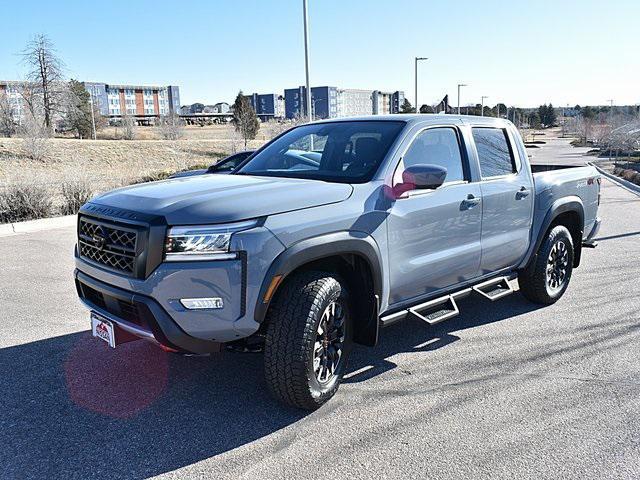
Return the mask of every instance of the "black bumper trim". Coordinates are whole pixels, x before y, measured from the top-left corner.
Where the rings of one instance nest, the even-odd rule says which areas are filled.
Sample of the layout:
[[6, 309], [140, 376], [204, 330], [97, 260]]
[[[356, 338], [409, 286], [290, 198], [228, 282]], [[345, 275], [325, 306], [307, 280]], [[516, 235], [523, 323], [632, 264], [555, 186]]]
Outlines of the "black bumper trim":
[[[157, 342], [161, 344], [184, 353], [193, 353], [200, 354], [216, 352], [221, 348], [218, 342], [199, 339], [189, 335], [180, 328], [160, 305], [152, 298], [114, 287], [87, 275], [76, 269], [75, 278], [79, 296], [89, 305], [93, 305], [91, 301], [83, 296], [81, 283], [105, 295], [137, 304], [140, 315], [151, 330]], [[101, 307], [96, 305], [96, 309], [100, 311]]]

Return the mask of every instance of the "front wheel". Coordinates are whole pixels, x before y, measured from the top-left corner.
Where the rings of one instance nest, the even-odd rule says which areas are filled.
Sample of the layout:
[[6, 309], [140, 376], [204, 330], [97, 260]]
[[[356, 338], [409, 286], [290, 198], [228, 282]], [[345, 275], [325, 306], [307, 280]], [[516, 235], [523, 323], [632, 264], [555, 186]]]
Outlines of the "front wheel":
[[532, 264], [519, 274], [518, 280], [521, 291], [526, 298], [536, 303], [545, 304], [551, 304], [560, 299], [567, 289], [573, 270], [574, 249], [572, 237], [566, 227], [559, 225], [552, 228], [541, 245]]
[[305, 409], [316, 409], [328, 401], [336, 392], [342, 379], [352, 344], [351, 318], [347, 292], [342, 282], [328, 273], [311, 271], [294, 274], [282, 287], [269, 310], [264, 354], [266, 382], [272, 394], [286, 404]]

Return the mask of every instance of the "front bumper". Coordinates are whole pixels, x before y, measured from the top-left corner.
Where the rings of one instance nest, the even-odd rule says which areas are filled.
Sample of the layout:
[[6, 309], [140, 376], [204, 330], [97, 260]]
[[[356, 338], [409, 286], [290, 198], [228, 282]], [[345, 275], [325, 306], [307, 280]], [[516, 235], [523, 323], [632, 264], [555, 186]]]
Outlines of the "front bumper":
[[75, 270], [75, 281], [78, 294], [81, 300], [89, 309], [98, 313], [112, 322], [123, 330], [140, 338], [147, 339], [176, 351], [201, 354], [219, 351], [221, 343], [196, 338], [189, 335], [182, 330], [159, 304], [151, 298], [110, 286], [77, 270]]

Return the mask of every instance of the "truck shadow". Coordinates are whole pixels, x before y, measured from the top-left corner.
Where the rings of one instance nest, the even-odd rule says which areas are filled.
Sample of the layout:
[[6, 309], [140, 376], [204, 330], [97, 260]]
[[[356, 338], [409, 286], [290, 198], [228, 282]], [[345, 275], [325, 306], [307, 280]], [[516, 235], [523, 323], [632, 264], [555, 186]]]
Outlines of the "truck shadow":
[[[0, 445], [0, 478], [60, 477], [67, 478], [143, 478], [171, 471], [223, 453], [269, 435], [308, 416], [324, 415], [324, 408], [313, 414], [283, 407], [270, 398], [262, 380], [262, 355], [223, 353], [210, 358], [182, 357], [166, 354], [156, 347], [143, 341], [128, 343], [114, 350], [91, 338], [87, 331], [0, 349]], [[385, 358], [399, 352], [435, 350], [457, 340], [456, 332], [531, 311], [537, 307], [514, 295], [491, 306], [478, 299], [464, 300], [473, 303], [466, 314], [435, 327], [409, 322], [385, 329], [380, 345], [374, 349], [359, 347], [354, 351], [346, 382], [363, 381], [396, 366]]]

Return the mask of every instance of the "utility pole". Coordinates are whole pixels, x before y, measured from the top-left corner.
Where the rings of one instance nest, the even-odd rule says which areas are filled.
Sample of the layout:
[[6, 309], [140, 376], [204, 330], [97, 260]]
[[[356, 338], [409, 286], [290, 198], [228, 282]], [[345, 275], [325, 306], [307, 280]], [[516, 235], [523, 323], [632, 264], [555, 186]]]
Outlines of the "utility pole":
[[415, 57], [414, 73], [415, 75], [415, 107], [416, 113], [421, 113], [419, 112], [418, 99], [418, 62], [424, 60], [424, 61], [428, 60], [428, 57]]
[[486, 96], [481, 96], [481, 116], [484, 116], [484, 100], [490, 97]]
[[313, 122], [312, 114], [311, 95], [310, 81], [309, 68], [309, 43], [308, 20], [308, 9], [307, 0], [303, 0], [303, 8], [304, 30], [304, 39], [305, 61], [306, 89], [306, 102], [308, 122]]
[[457, 85], [458, 89], [458, 98], [457, 109], [457, 113], [459, 116], [461, 112], [460, 109], [460, 93], [461, 87], [465, 87], [469, 85], [465, 84], [459, 84]]
[[96, 140], [96, 130], [94, 112], [94, 107], [91, 90], [91, 86], [90, 88], [86, 90], [88, 91], [90, 98], [91, 117], [92, 121], [92, 125], [93, 139]]

